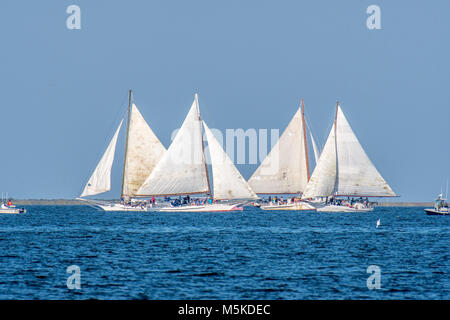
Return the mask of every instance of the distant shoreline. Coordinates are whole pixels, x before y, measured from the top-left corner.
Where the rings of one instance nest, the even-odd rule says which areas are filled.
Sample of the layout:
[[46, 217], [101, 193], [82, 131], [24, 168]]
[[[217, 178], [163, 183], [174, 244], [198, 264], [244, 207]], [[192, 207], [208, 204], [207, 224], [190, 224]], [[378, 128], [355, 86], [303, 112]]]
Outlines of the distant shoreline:
[[[21, 200], [17, 199], [18, 200], [13, 200], [14, 204], [19, 206], [36, 205], [53, 205], [64, 206], [87, 205], [87, 203], [79, 200], [71, 199], [25, 199]], [[379, 202], [376, 206], [383, 207], [433, 207], [434, 203], [432, 202]], [[111, 200], [102, 200], [105, 201], [113, 201]]]

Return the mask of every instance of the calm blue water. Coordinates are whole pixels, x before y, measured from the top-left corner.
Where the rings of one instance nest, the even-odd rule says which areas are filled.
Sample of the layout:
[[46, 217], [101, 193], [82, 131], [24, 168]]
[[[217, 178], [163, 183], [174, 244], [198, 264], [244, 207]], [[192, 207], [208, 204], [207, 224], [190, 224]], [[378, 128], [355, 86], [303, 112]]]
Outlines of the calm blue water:
[[[0, 299], [275, 299], [450, 299], [450, 216], [426, 216], [422, 208], [377, 208], [370, 214], [297, 212], [269, 213], [250, 208], [238, 213], [109, 213], [82, 206], [29, 206], [27, 215], [0, 215]], [[77, 264], [81, 269], [81, 290], [69, 290], [66, 285], [67, 276], [66, 267]], [[370, 275], [366, 272], [369, 265], [378, 265], [381, 269], [381, 290], [367, 290], [366, 281]], [[381, 219], [381, 228], [375, 229], [377, 219]]]

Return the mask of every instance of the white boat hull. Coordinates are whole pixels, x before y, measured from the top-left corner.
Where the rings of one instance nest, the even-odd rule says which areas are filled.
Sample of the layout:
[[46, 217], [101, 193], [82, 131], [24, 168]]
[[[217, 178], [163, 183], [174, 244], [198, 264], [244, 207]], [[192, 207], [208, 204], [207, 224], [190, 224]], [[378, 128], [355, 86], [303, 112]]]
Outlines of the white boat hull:
[[238, 204], [207, 204], [203, 205], [194, 205], [176, 206], [178, 207], [173, 206], [160, 208], [150, 208], [149, 211], [168, 212], [226, 212], [237, 211], [241, 211], [244, 209]]
[[435, 209], [428, 208], [430, 209], [425, 209], [425, 211], [427, 214], [428, 215], [450, 215], [450, 211], [447, 209], [448, 210], [442, 209]]
[[112, 211], [119, 212], [117, 211], [136, 212], [146, 212], [151, 210], [151, 208], [137, 206], [135, 207], [127, 205], [118, 204], [104, 205], [97, 204], [95, 205], [106, 211]]
[[338, 205], [325, 205], [325, 206], [317, 208], [318, 213], [319, 212], [368, 212], [373, 211], [373, 208], [369, 207], [362, 207], [364, 206], [358, 207], [353, 207]]
[[126, 205], [119, 203], [101, 203], [94, 201], [80, 198], [78, 199], [88, 203], [88, 204], [109, 212], [216, 212], [239, 211], [243, 211], [242, 203], [234, 204], [225, 204], [217, 203], [213, 204], [197, 205], [191, 205], [173, 206], [169, 204], [165, 206], [161, 204], [158, 204], [153, 207], [151, 206], [134, 206]]
[[303, 210], [315, 211], [316, 209], [315, 207], [305, 202], [298, 202], [300, 203], [282, 204], [274, 204], [266, 205], [259, 207], [263, 210], [284, 211], [305, 211]]
[[26, 211], [25, 209], [9, 208], [0, 208], [0, 214], [17, 214], [26, 213]]
[[152, 208], [140, 206], [134, 206], [126, 205], [119, 203], [109, 203], [101, 202], [101, 203], [96, 201], [84, 199], [82, 198], [77, 198], [77, 200], [80, 200], [86, 202], [87, 204], [103, 210], [105, 211], [116, 212], [145, 212], [150, 211], [153, 209]]

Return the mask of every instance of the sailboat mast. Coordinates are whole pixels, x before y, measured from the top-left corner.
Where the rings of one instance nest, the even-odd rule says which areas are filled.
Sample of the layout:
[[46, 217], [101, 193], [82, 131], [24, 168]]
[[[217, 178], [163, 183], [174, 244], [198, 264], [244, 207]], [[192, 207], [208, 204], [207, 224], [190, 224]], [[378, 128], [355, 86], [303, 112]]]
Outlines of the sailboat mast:
[[125, 147], [124, 163], [123, 167], [122, 184], [121, 198], [124, 196], [125, 180], [126, 166], [128, 154], [128, 146], [129, 130], [130, 124], [131, 110], [132, 94], [132, 90], [130, 89], [128, 93], [128, 103], [127, 122], [126, 136]]
[[307, 170], [307, 181], [311, 180], [310, 179], [309, 162], [307, 143], [306, 132], [305, 120], [304, 109], [303, 98], [301, 98], [302, 117], [303, 134], [304, 140], [305, 153]]
[[337, 100], [336, 105], [336, 109], [334, 122], [335, 128], [335, 139], [337, 142], [336, 138], [337, 126], [337, 117], [338, 113], [339, 103]]
[[449, 182], [447, 178], [446, 192], [446, 199], [448, 199], [448, 196]]
[[334, 195], [336, 195], [339, 182], [339, 166], [338, 159], [337, 140], [337, 119], [338, 113], [339, 103], [337, 100], [336, 105], [336, 110], [334, 124], [334, 129], [335, 137], [334, 135], [335, 141], [335, 146], [336, 164], [336, 174], [334, 190]]
[[200, 124], [200, 133], [202, 144], [202, 151], [203, 163], [204, 161], [206, 175], [208, 188], [208, 194], [212, 197], [210, 182], [208, 169], [206, 161], [205, 152], [204, 153], [205, 150], [203, 136], [202, 125], [200, 113], [199, 108], [198, 98], [198, 94], [196, 92], [195, 95], [195, 99], [197, 110], [198, 115]]

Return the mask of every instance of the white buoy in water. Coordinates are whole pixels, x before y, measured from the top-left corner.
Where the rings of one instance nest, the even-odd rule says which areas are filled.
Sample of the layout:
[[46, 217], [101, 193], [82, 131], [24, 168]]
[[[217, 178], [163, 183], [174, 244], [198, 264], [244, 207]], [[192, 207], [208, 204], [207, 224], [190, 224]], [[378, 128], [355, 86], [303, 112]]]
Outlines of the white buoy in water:
[[378, 228], [381, 224], [380, 220], [379, 218], [376, 224], [376, 228]]

